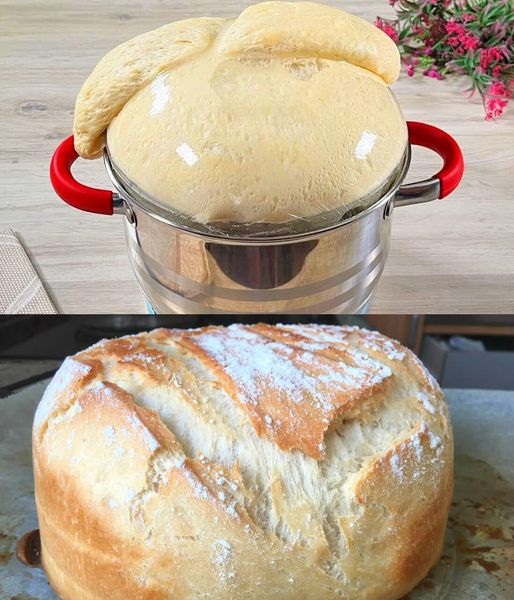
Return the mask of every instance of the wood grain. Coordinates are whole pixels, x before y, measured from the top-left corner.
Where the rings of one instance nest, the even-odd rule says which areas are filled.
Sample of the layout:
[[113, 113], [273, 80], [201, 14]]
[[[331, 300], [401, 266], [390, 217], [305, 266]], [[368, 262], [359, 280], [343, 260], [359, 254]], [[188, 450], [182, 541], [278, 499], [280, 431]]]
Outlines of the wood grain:
[[[48, 163], [57, 142], [71, 133], [74, 99], [85, 77], [107, 50], [126, 39], [170, 21], [188, 16], [233, 15], [252, 2], [242, 1], [126, 1], [0, 0], [0, 58], [1, 116], [0, 177], [2, 189], [0, 223], [19, 232], [55, 303], [62, 312], [132, 313], [145, 312], [144, 301], [133, 278], [126, 253], [120, 217], [93, 216], [73, 210], [58, 200], [48, 182]], [[513, 111], [497, 122], [485, 122], [480, 101], [466, 99], [461, 81], [410, 80], [404, 77], [393, 87], [408, 119], [427, 121], [448, 130], [462, 146], [467, 168], [462, 186], [447, 200], [395, 210], [391, 253], [371, 310], [384, 313], [477, 312], [504, 313], [514, 311], [514, 176]], [[386, 15], [391, 11], [386, 1], [352, 1], [330, 2], [371, 21], [377, 14]], [[409, 179], [426, 178], [438, 169], [439, 160], [426, 151], [416, 151]], [[85, 182], [107, 185], [101, 162], [82, 162], [76, 170]]]

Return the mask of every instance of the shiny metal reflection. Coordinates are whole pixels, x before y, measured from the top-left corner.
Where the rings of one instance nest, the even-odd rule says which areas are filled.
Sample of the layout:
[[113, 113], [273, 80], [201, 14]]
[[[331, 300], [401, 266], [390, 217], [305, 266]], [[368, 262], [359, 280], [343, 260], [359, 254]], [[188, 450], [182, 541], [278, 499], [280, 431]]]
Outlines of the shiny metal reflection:
[[311, 228], [296, 234], [283, 229], [279, 235], [269, 235], [269, 231], [257, 233], [234, 226], [233, 235], [191, 222], [186, 216], [174, 214], [147, 197], [115, 169], [107, 152], [105, 156], [107, 170], [123, 202], [118, 202], [117, 211], [126, 213], [125, 228], [130, 260], [137, 279], [149, 304], [159, 313], [283, 313], [360, 312], [372, 296], [384, 267], [389, 248], [393, 206], [433, 199], [438, 193], [438, 182], [429, 181], [420, 189], [413, 189], [411, 196], [408, 186], [401, 186], [410, 162], [410, 148], [407, 147], [403, 160], [393, 174], [384, 192], [362, 211], [331, 222], [312, 220]]

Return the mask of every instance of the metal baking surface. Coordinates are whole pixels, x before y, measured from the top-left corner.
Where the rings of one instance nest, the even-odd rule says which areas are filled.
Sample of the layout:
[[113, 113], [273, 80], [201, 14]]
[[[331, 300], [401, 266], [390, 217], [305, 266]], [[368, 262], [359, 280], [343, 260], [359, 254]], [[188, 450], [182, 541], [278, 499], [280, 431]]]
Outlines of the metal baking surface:
[[[512, 460], [514, 444], [514, 392], [448, 390], [447, 395], [452, 415], [456, 447], [455, 492], [443, 556], [436, 567], [407, 598], [411, 600], [506, 600], [511, 598], [514, 587], [514, 464]], [[27, 531], [38, 528], [34, 504], [31, 459], [31, 427], [33, 414], [47, 382], [40, 382], [0, 401], [0, 600], [56, 600], [41, 569], [30, 569], [19, 563], [14, 555], [16, 541]]]

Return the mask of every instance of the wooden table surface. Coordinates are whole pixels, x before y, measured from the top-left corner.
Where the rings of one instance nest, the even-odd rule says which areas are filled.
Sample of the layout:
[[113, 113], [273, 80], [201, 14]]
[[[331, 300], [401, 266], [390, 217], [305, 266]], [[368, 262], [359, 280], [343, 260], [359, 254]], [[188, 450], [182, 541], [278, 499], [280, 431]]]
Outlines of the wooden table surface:
[[[190, 16], [235, 14], [253, 2], [234, 0], [215, 2], [211, 0], [147, 0], [136, 1], [72, 0], [0, 0], [0, 109], [1, 119], [0, 178], [1, 185], [0, 224], [14, 229], [19, 234], [60, 312], [138, 313], [146, 310], [129, 265], [120, 217], [95, 216], [73, 210], [60, 201], [51, 189], [48, 177], [48, 162], [59, 141], [71, 133], [74, 100], [82, 82], [99, 59], [114, 45], [172, 20]], [[411, 80], [404, 76], [393, 87], [407, 119], [426, 121], [445, 129], [457, 139], [465, 155], [466, 171], [461, 187], [445, 200], [395, 210], [391, 252], [371, 309], [375, 312], [413, 313], [450, 312], [513, 312], [514, 301], [514, 110], [496, 122], [485, 122], [480, 100], [467, 100], [464, 81]], [[391, 13], [387, 1], [331, 0], [331, 3], [370, 20]], [[439, 160], [427, 151], [415, 151], [409, 179], [424, 179], [439, 170]], [[79, 161], [75, 171], [85, 182], [108, 186], [101, 162]]]

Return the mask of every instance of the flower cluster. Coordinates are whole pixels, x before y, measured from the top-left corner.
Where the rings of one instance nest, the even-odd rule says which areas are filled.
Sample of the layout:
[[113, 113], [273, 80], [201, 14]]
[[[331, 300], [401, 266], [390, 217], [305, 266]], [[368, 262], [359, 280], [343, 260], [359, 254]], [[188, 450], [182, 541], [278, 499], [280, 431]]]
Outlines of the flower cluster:
[[377, 18], [375, 24], [397, 43], [409, 77], [418, 73], [439, 80], [450, 74], [467, 75], [471, 80], [470, 93], [478, 92], [482, 97], [487, 121], [499, 117], [503, 112], [514, 93], [514, 13], [512, 0], [388, 0], [396, 12], [396, 20]]

